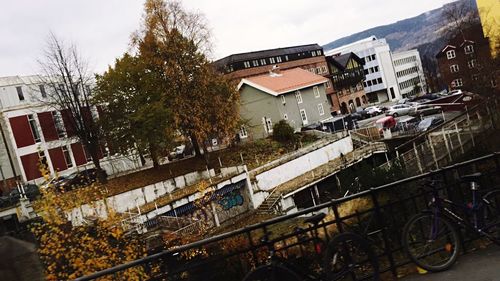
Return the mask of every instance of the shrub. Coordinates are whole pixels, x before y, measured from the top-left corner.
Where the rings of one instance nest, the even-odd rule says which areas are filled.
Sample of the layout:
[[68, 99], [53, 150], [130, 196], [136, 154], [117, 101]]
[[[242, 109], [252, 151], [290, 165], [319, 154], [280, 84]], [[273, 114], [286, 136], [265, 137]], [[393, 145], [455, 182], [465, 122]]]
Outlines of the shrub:
[[294, 132], [294, 130], [285, 120], [281, 120], [273, 126], [273, 133], [272, 138], [277, 141], [281, 143], [294, 143], [296, 139]]

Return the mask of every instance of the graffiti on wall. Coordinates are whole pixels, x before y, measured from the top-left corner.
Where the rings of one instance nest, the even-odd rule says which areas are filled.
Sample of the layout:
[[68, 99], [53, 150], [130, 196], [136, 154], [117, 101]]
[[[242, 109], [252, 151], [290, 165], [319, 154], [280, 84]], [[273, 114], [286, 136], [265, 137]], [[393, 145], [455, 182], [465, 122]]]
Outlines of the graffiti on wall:
[[239, 189], [235, 190], [234, 190], [227, 194], [221, 199], [216, 202], [221, 206], [223, 210], [229, 210], [233, 208], [238, 206], [242, 206], [244, 202], [243, 196], [241, 194]]

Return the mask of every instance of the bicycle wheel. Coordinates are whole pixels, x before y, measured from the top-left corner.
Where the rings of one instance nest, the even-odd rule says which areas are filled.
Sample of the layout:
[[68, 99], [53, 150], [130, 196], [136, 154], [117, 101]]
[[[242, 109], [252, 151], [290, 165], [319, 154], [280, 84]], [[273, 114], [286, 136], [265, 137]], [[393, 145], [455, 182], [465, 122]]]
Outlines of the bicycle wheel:
[[323, 268], [325, 274], [328, 280], [379, 280], [379, 267], [377, 257], [371, 248], [369, 242], [358, 234], [346, 232], [335, 236], [332, 241], [328, 244], [327, 250], [324, 257]]
[[495, 243], [500, 243], [500, 190], [493, 190], [484, 195], [482, 199], [483, 203], [484, 214], [484, 218], [483, 231], [490, 235], [490, 238], [495, 239]]
[[242, 281], [277, 281], [282, 280], [301, 281], [302, 279], [296, 273], [289, 269], [281, 265], [264, 265], [256, 268], [247, 274]]
[[445, 270], [452, 266], [456, 260], [460, 251], [460, 244], [458, 232], [452, 224], [446, 218], [437, 216], [431, 213], [422, 213], [414, 216], [407, 222], [403, 230], [402, 243], [404, 249], [414, 263], [426, 270], [435, 272]]

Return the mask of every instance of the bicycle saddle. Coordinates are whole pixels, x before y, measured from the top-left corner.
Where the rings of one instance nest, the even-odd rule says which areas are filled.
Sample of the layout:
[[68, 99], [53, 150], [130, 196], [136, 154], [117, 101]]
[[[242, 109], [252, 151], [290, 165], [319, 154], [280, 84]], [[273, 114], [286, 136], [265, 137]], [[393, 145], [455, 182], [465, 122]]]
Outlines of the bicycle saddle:
[[460, 177], [461, 181], [466, 182], [476, 182], [481, 178], [482, 174], [478, 172], [473, 174], [462, 176]]
[[326, 217], [326, 214], [322, 213], [318, 213], [318, 214], [312, 216], [304, 220], [305, 223], [310, 223], [314, 225], [316, 225], [322, 220]]

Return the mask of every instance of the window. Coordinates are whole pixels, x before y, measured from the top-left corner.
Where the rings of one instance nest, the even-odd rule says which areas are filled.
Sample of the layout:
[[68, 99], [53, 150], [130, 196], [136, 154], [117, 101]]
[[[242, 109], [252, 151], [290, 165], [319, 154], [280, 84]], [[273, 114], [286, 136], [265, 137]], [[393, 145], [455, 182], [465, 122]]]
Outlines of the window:
[[310, 68], [309, 71], [309, 72], [314, 73], [315, 73], [315, 69], [314, 68]]
[[375, 60], [376, 59], [376, 55], [374, 54], [372, 55], [371, 56], [371, 60]]
[[375, 66], [374, 68], [374, 72], [378, 72], [379, 70], [379, 66]]
[[331, 83], [329, 80], [324, 84], [326, 84], [325, 87], [327, 88], [331, 88]]
[[319, 57], [322, 53], [322, 51], [320, 50], [319, 51], [318, 49], [317, 54]]
[[377, 78], [378, 83], [382, 84], [380, 83], [382, 83], [382, 78]]
[[288, 120], [288, 116], [285, 112], [284, 116], [284, 120]]
[[82, 146], [84, 147], [84, 153], [86, 157], [87, 162], [91, 162], [92, 161], [92, 157], [87, 147], [86, 146]]
[[281, 95], [281, 98], [282, 104], [286, 104], [286, 100], [285, 95]]
[[303, 102], [300, 91], [296, 91], [295, 94], [296, 99], [298, 104], [301, 104]]
[[52, 114], [53, 119], [57, 133], [59, 138], [61, 138], [65, 137], [65, 128], [63, 122], [62, 117], [60, 113], [56, 111], [53, 111]]
[[266, 65], [266, 60], [265, 59], [261, 59], [260, 61], [261, 65]]
[[[280, 56], [278, 57], [276, 57], [277, 62], [280, 63], [282, 62], [282, 60]], [[286, 56], [287, 61], [288, 59], [288, 57]]]
[[303, 125], [307, 125], [308, 123], [306, 111], [305, 109], [300, 109], [301, 120], [302, 120]]
[[240, 129], [239, 136], [241, 138], [247, 138], [248, 136], [247, 130], [246, 129], [244, 125], [242, 125]]
[[68, 168], [69, 168], [73, 167], [73, 163], [70, 155], [68, 146], [62, 146], [62, 149], [66, 164]]
[[468, 66], [469, 68], [473, 68], [477, 66], [477, 60], [473, 59], [473, 60], [468, 61]]
[[253, 66], [259, 66], [259, 64], [258, 60], [253, 60], [252, 62]]
[[249, 61], [245, 61], [244, 63], [244, 67], [247, 68], [251, 67], [250, 62]]
[[321, 74], [321, 68], [320, 67], [316, 67], [316, 74]]
[[313, 89], [314, 94], [315, 98], [319, 98], [320, 96], [320, 94], [318, 86], [314, 86]]
[[465, 54], [469, 54], [474, 52], [473, 45], [469, 45], [465, 46], [464, 50], [465, 52]]
[[45, 155], [44, 151], [40, 151], [42, 150], [38, 151], [39, 161], [39, 162], [42, 166], [47, 168], [48, 170], [48, 164], [47, 159]]
[[36, 142], [41, 142], [40, 134], [38, 130], [38, 127], [35, 120], [33, 115], [31, 114], [29, 114], [28, 117], [29, 124], [31, 128], [32, 134], [35, 141]]
[[288, 61], [289, 60], [288, 55], [285, 55], [285, 60]]
[[459, 87], [463, 86], [463, 82], [461, 78], [457, 79], [456, 79], [451, 82], [451, 86], [454, 87]]
[[370, 74], [369, 73], [369, 72], [366, 68], [364, 71], [365, 76], [366, 75]]
[[367, 85], [370, 86], [372, 86], [372, 84], [371, 80], [369, 81], [367, 81]]
[[271, 64], [275, 64], [276, 62], [274, 57], [270, 57], [272, 58], [269, 58], [269, 60]]
[[44, 85], [39, 85], [39, 88], [42, 98], [46, 98], [47, 96]]
[[327, 71], [327, 67], [325, 66], [321, 66], [322, 73], [326, 73], [325, 74], [329, 71]]
[[316, 55], [316, 51], [312, 51], [311, 53], [312, 57], [315, 57]]
[[447, 59], [452, 59], [456, 57], [455, 51], [454, 50], [450, 50], [446, 52]]
[[324, 115], [324, 111], [323, 104], [318, 104], [317, 108], [318, 106], [318, 111], [320, 116], [323, 115]]
[[455, 73], [459, 71], [459, 66], [456, 64], [452, 65], [450, 67], [450, 72]]
[[24, 95], [22, 89], [22, 88], [23, 87], [20, 86], [16, 87], [16, 88], [19, 100], [20, 101], [26, 100], [25, 99]]
[[273, 125], [271, 119], [266, 117], [263, 117], [265, 131], [268, 133], [272, 133], [273, 131]]

